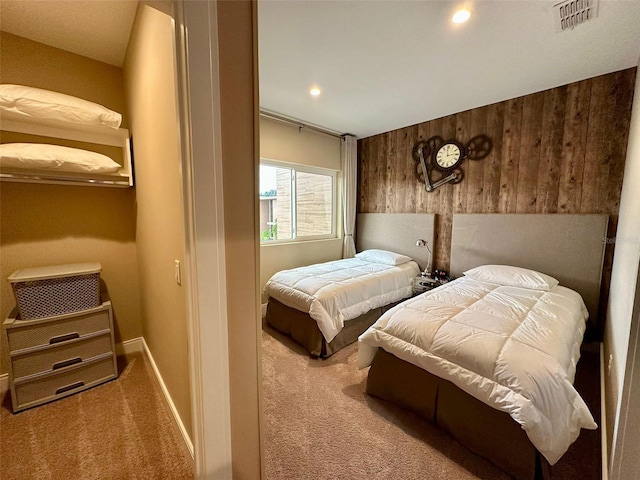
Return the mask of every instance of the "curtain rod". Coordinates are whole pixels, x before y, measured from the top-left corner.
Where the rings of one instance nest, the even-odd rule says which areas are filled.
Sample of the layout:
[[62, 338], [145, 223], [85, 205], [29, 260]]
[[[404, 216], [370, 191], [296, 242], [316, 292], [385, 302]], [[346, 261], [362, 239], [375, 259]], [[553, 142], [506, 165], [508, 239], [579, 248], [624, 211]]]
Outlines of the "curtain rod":
[[321, 127], [311, 124], [307, 124], [298, 120], [291, 118], [265, 110], [260, 109], [260, 116], [296, 126], [300, 129], [306, 128], [320, 133], [339, 138], [343, 138], [343, 136], [348, 134], [341, 134], [337, 132]]

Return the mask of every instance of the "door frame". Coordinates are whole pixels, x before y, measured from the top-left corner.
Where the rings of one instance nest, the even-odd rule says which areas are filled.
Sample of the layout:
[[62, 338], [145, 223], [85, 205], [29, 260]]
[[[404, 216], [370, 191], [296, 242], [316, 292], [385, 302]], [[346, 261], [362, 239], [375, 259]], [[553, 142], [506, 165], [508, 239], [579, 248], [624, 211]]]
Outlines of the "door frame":
[[221, 121], [219, 79], [217, 24], [217, 2], [191, 1], [178, 0], [174, 2], [177, 84], [181, 134], [182, 178], [185, 238], [185, 273], [187, 280], [187, 313], [188, 317], [190, 377], [195, 471], [196, 478], [232, 479], [228, 333], [224, 222], [224, 202], [222, 178]]

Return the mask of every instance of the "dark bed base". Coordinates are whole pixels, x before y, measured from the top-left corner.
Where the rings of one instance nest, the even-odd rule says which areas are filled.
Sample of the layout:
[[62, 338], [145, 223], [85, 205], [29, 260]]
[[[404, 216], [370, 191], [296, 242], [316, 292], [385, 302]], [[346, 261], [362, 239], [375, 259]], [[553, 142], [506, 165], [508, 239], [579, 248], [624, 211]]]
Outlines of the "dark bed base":
[[265, 320], [268, 325], [280, 332], [289, 336], [308, 350], [313, 357], [328, 357], [339, 350], [352, 343], [388, 309], [397, 303], [372, 310], [354, 319], [347, 321], [340, 332], [332, 341], [327, 343], [319, 329], [315, 320], [311, 318], [308, 314], [287, 306], [271, 297], [268, 302]]
[[461, 444], [478, 455], [488, 460], [518, 480], [549, 479], [549, 464], [530, 442], [524, 430], [506, 413], [492, 408], [461, 390], [450, 382], [435, 376], [422, 369], [400, 359], [382, 349], [378, 349], [369, 371], [366, 390], [369, 394], [388, 401], [412, 411], [447, 431]]

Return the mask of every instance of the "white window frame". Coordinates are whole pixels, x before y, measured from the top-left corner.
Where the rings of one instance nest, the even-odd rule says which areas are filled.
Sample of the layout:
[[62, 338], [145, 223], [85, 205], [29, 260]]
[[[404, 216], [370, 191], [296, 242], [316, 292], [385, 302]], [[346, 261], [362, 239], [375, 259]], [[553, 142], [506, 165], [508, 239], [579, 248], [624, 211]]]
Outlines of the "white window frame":
[[[260, 240], [261, 245], [270, 245], [292, 243], [300, 243], [304, 242], [337, 238], [338, 208], [338, 171], [326, 168], [297, 164], [264, 158], [260, 158], [260, 166], [264, 165], [273, 167], [290, 169], [292, 172], [291, 198], [292, 232], [292, 238], [288, 239], [264, 240]], [[297, 204], [296, 199], [297, 190], [296, 175], [298, 172], [322, 175], [328, 176], [332, 178], [332, 212], [331, 233], [327, 234], [297, 237]]]

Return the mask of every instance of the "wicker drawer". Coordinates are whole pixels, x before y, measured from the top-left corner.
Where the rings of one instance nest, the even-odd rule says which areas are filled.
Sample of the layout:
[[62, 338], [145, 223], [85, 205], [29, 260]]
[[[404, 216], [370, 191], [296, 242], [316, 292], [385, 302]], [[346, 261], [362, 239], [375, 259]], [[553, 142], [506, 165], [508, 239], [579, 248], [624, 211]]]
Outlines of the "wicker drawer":
[[82, 362], [105, 353], [112, 353], [112, 345], [110, 332], [107, 332], [101, 335], [82, 340], [56, 345], [32, 352], [14, 356], [12, 360], [13, 375], [15, 380], [20, 380], [20, 378], [39, 373], [52, 371]]
[[64, 315], [57, 319], [25, 321], [15, 321], [11, 328], [7, 328], [7, 332], [10, 354], [20, 350], [46, 345], [51, 345], [82, 337], [103, 330], [111, 329], [108, 307], [104, 306], [89, 313]]
[[111, 354], [95, 360], [91, 360], [82, 364], [25, 381], [14, 383], [14, 412], [73, 394], [117, 377], [114, 363], [114, 359]]

